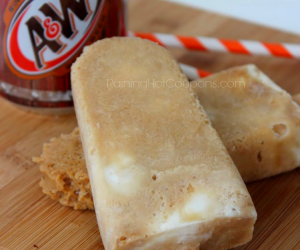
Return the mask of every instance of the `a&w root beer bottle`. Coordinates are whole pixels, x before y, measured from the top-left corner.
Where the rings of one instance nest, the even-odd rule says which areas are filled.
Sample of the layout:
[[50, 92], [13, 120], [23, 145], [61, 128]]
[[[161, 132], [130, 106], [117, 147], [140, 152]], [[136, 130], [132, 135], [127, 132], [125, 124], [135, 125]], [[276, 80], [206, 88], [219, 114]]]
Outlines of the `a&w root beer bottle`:
[[125, 36], [125, 5], [123, 0], [0, 0], [0, 7], [0, 46], [0, 95], [14, 103], [31, 110], [46, 113], [68, 113], [73, 107], [69, 73], [71, 65], [82, 51], [83, 47], [105, 37], [120, 36]]

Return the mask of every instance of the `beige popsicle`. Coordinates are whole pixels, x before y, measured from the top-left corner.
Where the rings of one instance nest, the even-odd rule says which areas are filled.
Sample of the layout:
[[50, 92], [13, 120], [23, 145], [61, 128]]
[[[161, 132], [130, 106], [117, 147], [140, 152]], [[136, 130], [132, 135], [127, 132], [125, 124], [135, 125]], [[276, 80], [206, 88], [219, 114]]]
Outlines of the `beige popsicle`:
[[220, 72], [203, 79], [194, 90], [208, 115], [214, 127], [217, 131], [245, 182], [261, 179], [292, 170], [300, 165], [300, 108], [296, 101], [300, 102], [300, 95], [294, 97], [294, 102], [291, 96], [272, 81], [266, 75], [253, 65], [245, 65]]
[[[75, 128], [73, 132], [53, 139], [48, 143], [44, 144], [42, 155], [33, 159], [34, 162], [40, 164], [40, 170], [43, 176], [40, 185], [46, 195], [50, 196], [53, 200], [58, 201], [63, 205], [73, 207], [77, 210], [94, 209], [89, 180], [80, 139], [78, 128]], [[293, 97], [294, 101], [300, 104], [300, 94]]]
[[[44, 144], [42, 155], [34, 158], [34, 162], [40, 164], [40, 169], [43, 175], [42, 179], [40, 183], [44, 193], [64, 205], [73, 207], [76, 209], [93, 209], [93, 204], [87, 171], [80, 139], [78, 128], [72, 132], [72, 133], [55, 138], [48, 143]], [[239, 66], [235, 70], [240, 73], [235, 74], [231, 71], [231, 75], [238, 78], [233, 80], [240, 80], [244, 73], [249, 76], [245, 67], [242, 67], [242, 72]], [[247, 171], [243, 170], [243, 174], [244, 180], [251, 180], [252, 170]], [[240, 162], [239, 166], [242, 170], [247, 166], [252, 168], [245, 160], [245, 165]], [[300, 94], [293, 96], [294, 101], [300, 104]], [[262, 168], [272, 169], [273, 166], [270, 166], [266, 165], [261, 165]], [[260, 176], [258, 172], [255, 179], [261, 179], [265, 176]], [[255, 74], [253, 79], [248, 77], [249, 80], [255, 81]], [[279, 169], [278, 172], [283, 172], [284, 170]], [[259, 172], [264, 173], [263, 169]], [[257, 167], [256, 163], [253, 168]], [[260, 83], [256, 81], [258, 85]]]
[[212, 127], [207, 116], [189, 88], [183, 87], [154, 87], [150, 84], [148, 88], [130, 87], [128, 82], [122, 86], [121, 81], [158, 82], [169, 80], [187, 83], [187, 79], [176, 62], [167, 50], [152, 42], [136, 38], [114, 38], [100, 41], [86, 48], [83, 53], [72, 67], [72, 84], [76, 113], [79, 125], [87, 167], [90, 179], [96, 214], [103, 242], [106, 250], [197, 250], [225, 250], [245, 243], [252, 238], [253, 226], [256, 219], [256, 213], [248, 192], [236, 168], [216, 132]]

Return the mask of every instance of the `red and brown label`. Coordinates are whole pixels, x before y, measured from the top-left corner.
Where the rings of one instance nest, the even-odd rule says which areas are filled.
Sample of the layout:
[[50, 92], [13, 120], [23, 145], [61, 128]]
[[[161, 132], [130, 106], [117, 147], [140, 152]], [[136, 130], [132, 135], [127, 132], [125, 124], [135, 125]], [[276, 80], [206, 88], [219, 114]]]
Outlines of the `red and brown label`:
[[[69, 74], [71, 65], [82, 50], [84, 46], [102, 38], [121, 35], [121, 28], [125, 21], [120, 19], [124, 16], [123, 11], [122, 0], [13, 0], [9, 1], [5, 0], [1, 0], [0, 7], [0, 16], [4, 19], [4, 23], [0, 24], [0, 33], [2, 41], [3, 55], [0, 59], [0, 91], [2, 96], [15, 94], [13, 100], [21, 98], [22, 94], [9, 93], [9, 85], [13, 86], [16, 92], [17, 88], [25, 88], [30, 90], [41, 91], [57, 91], [64, 92], [70, 90]], [[33, 99], [38, 100], [33, 95], [28, 99]], [[33, 106], [40, 106], [36, 104]]]
[[56, 75], [63, 75], [69, 70], [61, 66], [67, 63], [78, 50], [85, 44], [98, 22], [100, 16], [108, 9], [105, 0], [82, 0], [78, 1], [72, 0], [59, 0], [55, 1], [43, 0], [29, 0], [24, 2], [17, 8], [13, 8], [12, 3], [8, 5], [4, 17], [5, 17], [6, 31], [4, 37], [4, 48], [6, 63], [15, 74], [21, 77], [32, 79], [34, 77], [42, 77], [50, 73]]

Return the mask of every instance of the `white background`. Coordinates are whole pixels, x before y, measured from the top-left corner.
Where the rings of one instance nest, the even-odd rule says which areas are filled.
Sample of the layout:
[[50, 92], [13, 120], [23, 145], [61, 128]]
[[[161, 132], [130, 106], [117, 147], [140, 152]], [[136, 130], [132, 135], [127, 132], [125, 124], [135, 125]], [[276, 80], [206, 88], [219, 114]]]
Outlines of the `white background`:
[[188, 5], [199, 8], [218, 13], [259, 24], [292, 33], [300, 35], [300, 0], [168, 0], [166, 1], [176, 2], [182, 4]]

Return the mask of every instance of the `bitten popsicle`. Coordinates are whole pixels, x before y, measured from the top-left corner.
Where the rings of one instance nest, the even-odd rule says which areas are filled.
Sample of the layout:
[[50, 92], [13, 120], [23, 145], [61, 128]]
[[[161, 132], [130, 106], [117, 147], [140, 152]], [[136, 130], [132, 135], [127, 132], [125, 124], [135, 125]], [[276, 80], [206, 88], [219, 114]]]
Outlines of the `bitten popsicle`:
[[252, 238], [253, 228], [256, 218], [256, 212], [249, 194], [233, 162], [194, 94], [188, 87], [187, 80], [176, 62], [167, 50], [152, 42], [136, 38], [114, 38], [103, 40], [85, 48], [83, 53], [72, 67], [72, 84], [76, 113], [91, 185], [97, 219], [103, 242], [106, 250], [196, 250], [224, 250], [244, 244]]

